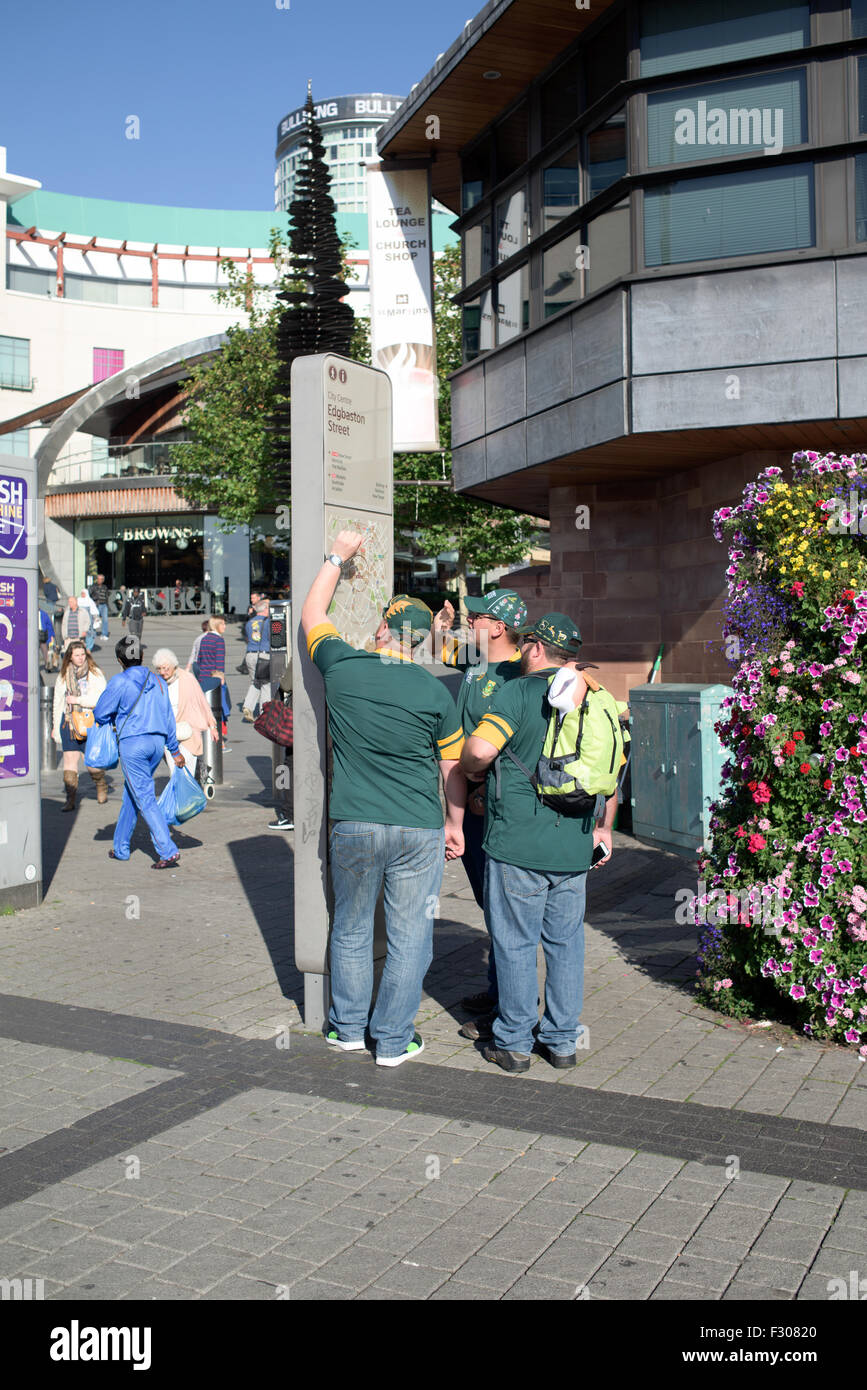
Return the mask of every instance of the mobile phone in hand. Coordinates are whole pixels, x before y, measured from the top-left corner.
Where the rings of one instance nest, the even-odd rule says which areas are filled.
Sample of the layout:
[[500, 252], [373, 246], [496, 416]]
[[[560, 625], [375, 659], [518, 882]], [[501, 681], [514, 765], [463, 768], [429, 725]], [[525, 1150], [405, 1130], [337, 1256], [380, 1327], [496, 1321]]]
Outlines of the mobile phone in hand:
[[591, 861], [591, 868], [597, 867], [609, 857], [611, 852], [604, 843], [600, 843], [594, 849]]

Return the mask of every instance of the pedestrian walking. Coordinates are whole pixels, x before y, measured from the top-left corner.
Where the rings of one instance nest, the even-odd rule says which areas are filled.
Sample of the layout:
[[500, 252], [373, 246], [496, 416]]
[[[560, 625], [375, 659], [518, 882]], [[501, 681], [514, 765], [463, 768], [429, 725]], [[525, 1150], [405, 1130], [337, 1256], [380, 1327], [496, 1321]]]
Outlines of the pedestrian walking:
[[226, 619], [221, 616], [214, 616], [207, 620], [207, 630], [203, 635], [198, 651], [197, 670], [197, 678], [202, 690], [206, 692], [219, 687], [221, 692], [221, 732], [224, 740], [227, 736], [227, 721], [229, 710], [225, 681], [226, 653], [225, 641]]
[[198, 657], [201, 644], [204, 634], [210, 630], [210, 619], [204, 619], [201, 624], [201, 631], [194, 640], [186, 668], [186, 670], [198, 678], [199, 673], [198, 666]]
[[[464, 850], [462, 824], [467, 785], [457, 763], [464, 738], [453, 699], [429, 671], [412, 661], [412, 648], [430, 629], [432, 614], [427, 607], [401, 594], [390, 602], [376, 631], [374, 652], [357, 651], [342, 640], [327, 615], [343, 564], [359, 552], [364, 539], [360, 534], [342, 530], [308, 594], [300, 617], [310, 656], [324, 677], [335, 768], [329, 809], [333, 822], [330, 839], [334, 910], [330, 950], [331, 1005], [325, 1039], [338, 1050], [362, 1051], [367, 1027], [375, 1045], [377, 1065], [395, 1067], [420, 1055], [425, 1045], [415, 1026], [425, 973], [431, 961], [434, 911], [446, 859], [459, 857]], [[372, 1015], [374, 909], [384, 880], [387, 955]], [[444, 830], [437, 768], [444, 782], [447, 810]]]
[[78, 598], [78, 605], [80, 610], [86, 610], [88, 614], [89, 626], [85, 639], [86, 649], [90, 652], [93, 648], [97, 631], [102, 629], [97, 606], [91, 598], [87, 588], [83, 586]]
[[89, 594], [97, 609], [101, 624], [101, 637], [108, 641], [110, 636], [109, 629], [109, 612], [108, 607], [109, 591], [103, 574], [97, 574], [95, 583], [90, 589]]
[[267, 598], [258, 604], [255, 613], [245, 624], [246, 651], [245, 664], [251, 681], [243, 702], [242, 719], [246, 722], [254, 723], [260, 701], [263, 706], [271, 697], [270, 670], [270, 607]]
[[129, 635], [117, 643], [114, 652], [123, 669], [110, 680], [94, 711], [97, 724], [115, 723], [120, 763], [124, 778], [123, 799], [109, 857], [118, 860], [129, 860], [130, 842], [139, 814], [145, 818], [158, 859], [151, 868], [162, 870], [179, 864], [179, 854], [156, 798], [152, 777], [161, 762], [167, 744], [176, 766], [183, 768], [185, 761], [178, 744], [174, 714], [166, 686], [159, 676], [142, 668], [140, 640]]
[[38, 611], [39, 621], [39, 637], [40, 655], [44, 669], [50, 671], [57, 668], [57, 647], [54, 627], [50, 614], [41, 606]]
[[[180, 669], [177, 656], [170, 649], [160, 648], [153, 654], [151, 665], [165, 681], [176, 723], [176, 734], [185, 763], [192, 775], [196, 776], [197, 762], [203, 751], [202, 733], [207, 730], [215, 740], [218, 736], [216, 722], [198, 681], [190, 672]], [[167, 748], [166, 757], [171, 774], [174, 765], [172, 756]]]
[[[589, 689], [578, 663], [582, 638], [576, 625], [563, 613], [549, 613], [533, 625], [520, 630], [522, 677], [500, 688], [464, 749], [461, 765], [469, 776], [487, 771], [485, 836], [486, 872], [484, 891], [486, 923], [493, 942], [499, 995], [490, 1044], [483, 1048], [484, 1058], [511, 1073], [528, 1071], [537, 1026], [539, 1048], [554, 1068], [574, 1066], [583, 999], [584, 923], [587, 872], [598, 844], [612, 854], [611, 831], [617, 804], [616, 794], [607, 797], [602, 824], [594, 826], [594, 815], [563, 815], [539, 799], [530, 769], [535, 769], [545, 744], [551, 710], [547, 697], [549, 680], [566, 664], [575, 670], [574, 696], [580, 704]], [[538, 1019], [537, 949], [541, 939], [546, 965], [545, 1005], [541, 1023]]]
[[137, 586], [127, 593], [121, 612], [122, 627], [126, 627], [128, 622], [130, 635], [141, 640], [143, 629], [143, 620], [147, 610], [147, 600], [140, 587]]
[[[449, 635], [456, 611], [448, 600], [434, 619], [432, 634], [426, 645], [440, 661], [464, 673], [457, 697], [457, 706], [465, 738], [472, 734], [490, 705], [492, 698], [505, 682], [521, 675], [519, 636], [517, 630], [527, 617], [526, 604], [514, 590], [496, 589], [481, 597], [468, 597], [464, 600], [470, 637], [469, 641]], [[485, 785], [483, 777], [470, 782], [463, 827], [465, 844], [463, 864], [477, 904], [484, 911], [485, 856], [483, 849], [485, 806]], [[474, 1039], [489, 1035], [498, 995], [495, 956], [492, 946], [489, 951], [487, 990], [460, 999], [461, 1008], [481, 1016], [477, 1023], [469, 1022], [460, 1029], [462, 1035]]]
[[[54, 741], [62, 753], [62, 769], [66, 800], [63, 812], [73, 812], [76, 808], [80, 761], [85, 750], [87, 730], [94, 722], [93, 709], [106, 689], [106, 678], [86, 649], [84, 641], [75, 637], [67, 646], [54, 688], [52, 730]], [[103, 803], [108, 799], [105, 771], [88, 768], [90, 775], [96, 787], [98, 803]]]
[[67, 609], [63, 616], [61, 624], [61, 633], [64, 651], [70, 641], [80, 639], [84, 644], [91, 625], [88, 609], [80, 607], [78, 599], [72, 595], [69, 600]]

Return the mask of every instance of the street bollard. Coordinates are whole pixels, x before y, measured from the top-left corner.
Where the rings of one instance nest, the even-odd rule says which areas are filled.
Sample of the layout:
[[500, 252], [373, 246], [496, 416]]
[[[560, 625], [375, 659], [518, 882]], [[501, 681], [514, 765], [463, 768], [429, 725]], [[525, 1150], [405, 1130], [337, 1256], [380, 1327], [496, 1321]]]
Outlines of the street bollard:
[[220, 732], [222, 725], [222, 686], [218, 685], [204, 693], [213, 715], [217, 730], [217, 739], [213, 738], [208, 728], [202, 732], [203, 750], [201, 757], [201, 784], [207, 798], [212, 799], [215, 794], [215, 787], [223, 784], [223, 744]]
[[52, 735], [54, 686], [41, 686], [39, 696], [41, 745], [40, 765], [43, 772], [52, 771], [58, 767], [58, 749]]

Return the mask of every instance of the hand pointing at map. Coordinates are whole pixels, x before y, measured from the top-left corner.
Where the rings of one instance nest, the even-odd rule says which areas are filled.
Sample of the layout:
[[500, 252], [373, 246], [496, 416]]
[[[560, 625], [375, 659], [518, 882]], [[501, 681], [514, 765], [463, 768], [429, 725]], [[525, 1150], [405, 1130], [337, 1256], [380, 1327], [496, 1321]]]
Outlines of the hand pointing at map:
[[347, 561], [352, 558], [362, 549], [365, 538], [363, 534], [347, 530], [341, 530], [333, 542], [333, 552], [339, 556], [342, 560]]

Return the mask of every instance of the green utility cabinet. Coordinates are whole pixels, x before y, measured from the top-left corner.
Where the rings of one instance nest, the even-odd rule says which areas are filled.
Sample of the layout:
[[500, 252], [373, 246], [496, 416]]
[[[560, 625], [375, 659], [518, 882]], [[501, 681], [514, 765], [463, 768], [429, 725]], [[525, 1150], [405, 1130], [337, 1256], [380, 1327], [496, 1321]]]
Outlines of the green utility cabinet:
[[713, 726], [720, 720], [722, 701], [734, 692], [724, 685], [672, 684], [648, 684], [633, 688], [629, 693], [632, 756], [631, 771], [633, 835], [674, 852], [693, 855], [698, 847], [710, 843], [710, 804], [719, 795], [722, 768], [726, 755]]

